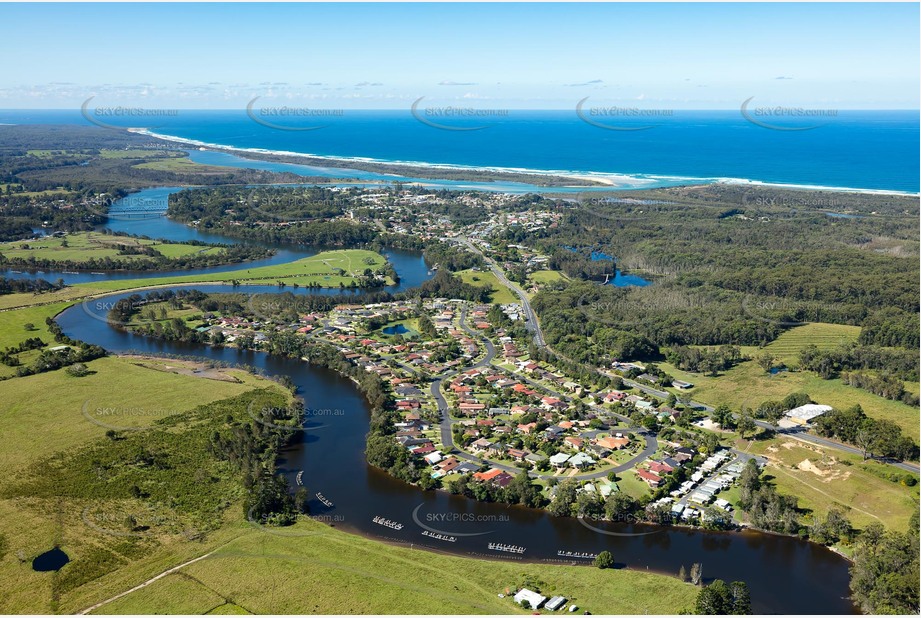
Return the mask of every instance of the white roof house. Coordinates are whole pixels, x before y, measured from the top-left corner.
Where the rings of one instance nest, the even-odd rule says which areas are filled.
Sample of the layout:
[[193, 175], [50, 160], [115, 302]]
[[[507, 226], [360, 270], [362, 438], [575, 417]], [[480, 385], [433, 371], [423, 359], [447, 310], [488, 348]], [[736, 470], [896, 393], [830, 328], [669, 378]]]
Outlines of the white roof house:
[[594, 464], [595, 460], [586, 454], [584, 453], [577, 453], [569, 458], [568, 462], [570, 466], [575, 467], [579, 467]]
[[564, 453], [558, 453], [550, 457], [550, 463], [555, 466], [561, 466], [565, 464], [569, 460], [570, 456]]
[[787, 411], [784, 415], [795, 423], [802, 424], [806, 424], [810, 422], [814, 419], [832, 410], [832, 406], [815, 404], [806, 404]]
[[537, 609], [548, 599], [536, 592], [523, 588], [514, 595], [514, 601], [519, 604], [526, 602], [530, 605], [531, 609]]

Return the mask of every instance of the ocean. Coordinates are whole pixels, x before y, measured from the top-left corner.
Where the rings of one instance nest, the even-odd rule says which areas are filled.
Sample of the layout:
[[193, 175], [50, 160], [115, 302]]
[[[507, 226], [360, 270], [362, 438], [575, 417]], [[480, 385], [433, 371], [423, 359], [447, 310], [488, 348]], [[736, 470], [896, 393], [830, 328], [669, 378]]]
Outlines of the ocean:
[[[919, 116], [917, 111], [839, 111], [837, 115], [816, 120], [790, 119], [759, 124], [749, 120], [739, 111], [674, 111], [672, 115], [645, 119], [599, 120], [595, 125], [571, 111], [509, 111], [507, 116], [478, 119], [428, 118], [406, 111], [342, 111], [340, 116], [316, 118], [294, 117], [271, 118], [270, 122], [243, 110], [174, 110], [173, 115], [151, 118], [97, 118], [112, 125], [148, 128], [153, 134], [173, 136], [203, 144], [351, 159], [598, 175], [625, 187], [647, 187], [720, 180], [801, 186], [919, 193]], [[0, 123], [88, 123], [79, 110], [0, 110]]]

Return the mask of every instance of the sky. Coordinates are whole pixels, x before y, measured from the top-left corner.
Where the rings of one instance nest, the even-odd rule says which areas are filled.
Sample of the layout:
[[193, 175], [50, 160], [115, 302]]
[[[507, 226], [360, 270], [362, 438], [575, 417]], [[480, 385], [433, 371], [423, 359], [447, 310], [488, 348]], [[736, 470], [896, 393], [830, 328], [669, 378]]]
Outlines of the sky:
[[649, 109], [734, 109], [751, 96], [758, 104], [843, 109], [919, 109], [919, 7], [918, 3], [632, 4], [39, 4], [0, 4], [0, 55], [5, 61], [0, 77], [0, 109], [77, 108], [91, 96], [95, 105], [127, 105], [164, 109], [241, 109], [257, 96], [260, 103], [333, 109], [404, 109], [424, 96], [426, 102], [482, 109], [570, 109], [587, 96], [592, 104]]

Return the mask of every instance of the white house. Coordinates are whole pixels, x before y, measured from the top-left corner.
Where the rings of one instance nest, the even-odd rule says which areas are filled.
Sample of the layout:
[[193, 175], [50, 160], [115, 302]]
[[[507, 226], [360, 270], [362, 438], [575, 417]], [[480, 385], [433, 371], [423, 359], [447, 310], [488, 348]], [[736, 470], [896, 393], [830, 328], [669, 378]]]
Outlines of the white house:
[[514, 595], [514, 601], [519, 604], [524, 604], [525, 602], [530, 605], [531, 609], [537, 609], [548, 599], [536, 592], [523, 588]]
[[832, 406], [815, 404], [806, 404], [787, 411], [784, 415], [791, 421], [799, 425], [805, 425], [811, 422], [816, 418], [832, 410]]

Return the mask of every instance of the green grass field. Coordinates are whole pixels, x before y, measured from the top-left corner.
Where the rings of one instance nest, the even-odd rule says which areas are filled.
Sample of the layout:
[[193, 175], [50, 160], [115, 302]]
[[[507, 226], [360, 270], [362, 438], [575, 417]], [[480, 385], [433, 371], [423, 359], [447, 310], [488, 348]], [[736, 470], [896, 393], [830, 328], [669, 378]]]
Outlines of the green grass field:
[[[150, 537], [125, 537], [109, 532], [123, 527], [121, 514], [146, 514], [173, 522], [183, 515], [165, 500], [147, 504], [129, 500], [62, 498], [81, 491], [56, 475], [46, 463], [58, 456], [80, 461], [79, 451], [91, 443], [99, 446], [101, 456], [112, 443], [105, 435], [106, 429], [88, 420], [84, 413], [126, 426], [143, 426], [147, 421], [164, 419], [169, 412], [179, 419], [199, 406], [259, 388], [268, 389], [286, 399], [291, 395], [279, 385], [237, 370], [206, 370], [194, 378], [194, 362], [131, 357], [120, 358], [108, 357], [87, 364], [94, 373], [78, 379], [58, 371], [0, 382], [0, 436], [0, 461], [5, 472], [0, 480], [0, 533], [5, 543], [0, 558], [0, 613], [71, 613], [91, 604], [104, 595], [126, 589], [125, 583], [152, 576], [201, 552], [201, 544], [176, 533], [152, 532]], [[30, 567], [31, 559], [57, 544], [74, 560], [57, 575], [35, 572]], [[96, 414], [97, 404], [120, 407], [123, 414], [114, 416]], [[207, 538], [212, 543], [222, 543], [233, 536], [220, 528]], [[51, 495], [16, 488], [27, 487], [36, 480], [50, 488]], [[187, 465], [175, 458], [173, 472]], [[131, 469], [131, 462], [125, 461], [126, 471]], [[236, 520], [240, 508], [232, 509]]]
[[[894, 421], [910, 436], [917, 441], [920, 435], [918, 410], [900, 402], [888, 400], [864, 390], [846, 385], [839, 379], [825, 380], [808, 371], [782, 372], [772, 375], [766, 372], [753, 360], [740, 364], [715, 378], [700, 374], [681, 371], [668, 363], [660, 363], [661, 368], [675, 378], [693, 383], [695, 387], [690, 394], [695, 400], [715, 406], [724, 403], [737, 410], [744, 406], [755, 408], [763, 401], [781, 399], [790, 393], [805, 392], [818, 403], [844, 409], [859, 403], [869, 416]], [[824, 324], [812, 324], [792, 329], [764, 348], [786, 362], [792, 363], [803, 346], [814, 342], [818, 347], [832, 348], [844, 342], [856, 340], [859, 327]], [[758, 348], [743, 348], [744, 354], [753, 357], [759, 353]], [[681, 396], [675, 388], [670, 390]]]
[[[229, 283], [235, 279], [244, 285], [275, 285], [280, 281], [291, 287], [295, 284], [302, 286], [313, 285], [335, 288], [353, 284], [366, 268], [376, 269], [386, 264], [386, 258], [375, 252], [363, 250], [339, 250], [325, 252], [286, 264], [267, 266], [221, 274], [185, 275], [157, 278], [107, 281], [79, 284], [54, 292], [39, 294], [23, 293], [0, 295], [0, 345], [2, 345], [4, 324], [14, 325], [18, 315], [2, 311], [6, 309], [32, 307], [82, 299], [94, 295], [133, 289], [189, 283]], [[385, 283], [393, 284], [389, 277]], [[198, 251], [204, 248], [194, 247]]]
[[860, 327], [825, 323], [810, 323], [787, 330], [763, 349], [749, 346], [743, 347], [743, 352], [748, 355], [754, 356], [762, 352], [767, 351], [780, 361], [790, 365], [798, 364], [798, 355], [800, 350], [807, 345], [812, 344], [823, 350], [833, 349], [842, 344], [856, 342], [860, 332]]
[[226, 173], [226, 168], [224, 168], [196, 163], [186, 157], [173, 157], [169, 158], [163, 158], [135, 165], [134, 168], [170, 172], [181, 172], [212, 173], [219, 174]]
[[659, 366], [673, 377], [695, 383], [691, 395], [695, 400], [714, 406], [724, 403], [738, 411], [743, 406], [754, 409], [763, 401], [781, 399], [790, 393], [805, 392], [816, 402], [844, 409], [858, 403], [870, 417], [890, 420], [898, 424], [905, 433], [917, 441], [919, 437], [919, 411], [903, 403], [884, 399], [867, 391], [846, 385], [840, 379], [824, 380], [810, 372], [781, 372], [773, 376], [762, 370], [753, 360], [739, 365], [716, 378], [679, 371], [666, 362]]
[[130, 149], [126, 150], [100, 149], [100, 158], [111, 159], [136, 158], [154, 159], [163, 158], [168, 158], [174, 156], [178, 156], [166, 151], [159, 150]]
[[122, 614], [160, 612], [202, 613], [227, 604], [254, 613], [354, 614], [371, 613], [398, 614], [497, 614], [530, 613], [515, 605], [510, 598], [498, 598], [527, 582], [545, 594], [563, 594], [583, 610], [598, 614], [676, 613], [693, 605], [696, 589], [673, 578], [637, 571], [612, 570], [467, 559], [391, 546], [329, 528], [315, 522], [305, 522], [285, 532], [319, 533], [313, 536], [289, 537], [249, 530], [208, 557], [180, 570], [187, 580], [176, 574], [100, 608], [99, 613]]
[[506, 304], [519, 302], [518, 297], [508, 288], [500, 283], [493, 273], [489, 271], [483, 271], [465, 270], [454, 273], [461, 278], [463, 282], [478, 287], [492, 287], [494, 291], [491, 296], [491, 302], [495, 304]]
[[204, 247], [192, 245], [163, 243], [153, 240], [114, 236], [92, 232], [82, 232], [68, 235], [64, 238], [45, 238], [33, 241], [15, 241], [0, 245], [0, 254], [9, 259], [26, 259], [33, 258], [39, 260], [72, 261], [108, 258], [141, 262], [152, 260], [148, 255], [119, 255], [120, 247], [150, 246], [169, 258], [192, 255], [201, 253], [210, 254], [222, 252], [223, 249], [215, 247]]
[[92, 294], [155, 286], [171, 285], [183, 283], [229, 283], [235, 279], [244, 285], [274, 285], [279, 282], [283, 282], [288, 286], [296, 284], [303, 286], [314, 283], [324, 287], [339, 287], [340, 282], [345, 286], [357, 281], [357, 277], [367, 268], [376, 269], [386, 264], [386, 258], [375, 252], [365, 250], [351, 249], [322, 252], [316, 255], [289, 263], [221, 273], [194, 275], [184, 275], [138, 280], [116, 280], [86, 284], [76, 284], [73, 289], [85, 289], [87, 294]]
[[[870, 467], [884, 465], [874, 462], [863, 462], [860, 456], [846, 454], [839, 451], [806, 444], [792, 439], [782, 439], [773, 441], [752, 443], [749, 452], [766, 456], [770, 460], [765, 473], [773, 476], [779, 493], [798, 496], [800, 508], [809, 509], [822, 518], [833, 506], [842, 508], [855, 527], [862, 528], [876, 520], [889, 528], [906, 531], [910, 514], [918, 511], [919, 486], [910, 487], [883, 479], [868, 471]], [[812, 523], [808, 515], [803, 521]], [[747, 441], [741, 448], [748, 448]], [[887, 470], [896, 470], [887, 466]]]
[[[14, 347], [29, 338], [39, 337], [46, 343], [52, 344], [54, 340], [47, 328], [45, 318], [52, 317], [71, 304], [67, 302], [57, 302], [49, 304], [37, 305], [9, 311], [0, 311], [0, 348]], [[34, 330], [26, 330], [25, 323], [34, 325]], [[0, 365], [0, 376], [3, 369], [10, 369]], [[0, 300], [6, 297], [0, 295]]]
[[[90, 420], [86, 415], [106, 425], [130, 427], [144, 426], [171, 412], [177, 414], [203, 404], [233, 396], [254, 388], [256, 384], [274, 384], [257, 378], [241, 370], [223, 370], [238, 381], [225, 381], [172, 373], [142, 366], [142, 361], [128, 358], [106, 357], [87, 363], [93, 374], [78, 378], [70, 376], [62, 370], [13, 379], [0, 382], [0, 401], [4, 402], [0, 417], [0, 434], [6, 438], [0, 446], [0, 463], [7, 474], [39, 454], [48, 455], [104, 436], [107, 428]], [[98, 412], [99, 408], [119, 408], [113, 413]], [[184, 365], [179, 361], [164, 361], [171, 366], [178, 367]], [[125, 412], [129, 407], [133, 410], [130, 415]]]
[[562, 272], [553, 270], [540, 270], [529, 274], [527, 278], [536, 283], [548, 283], [566, 279], [565, 275]]

